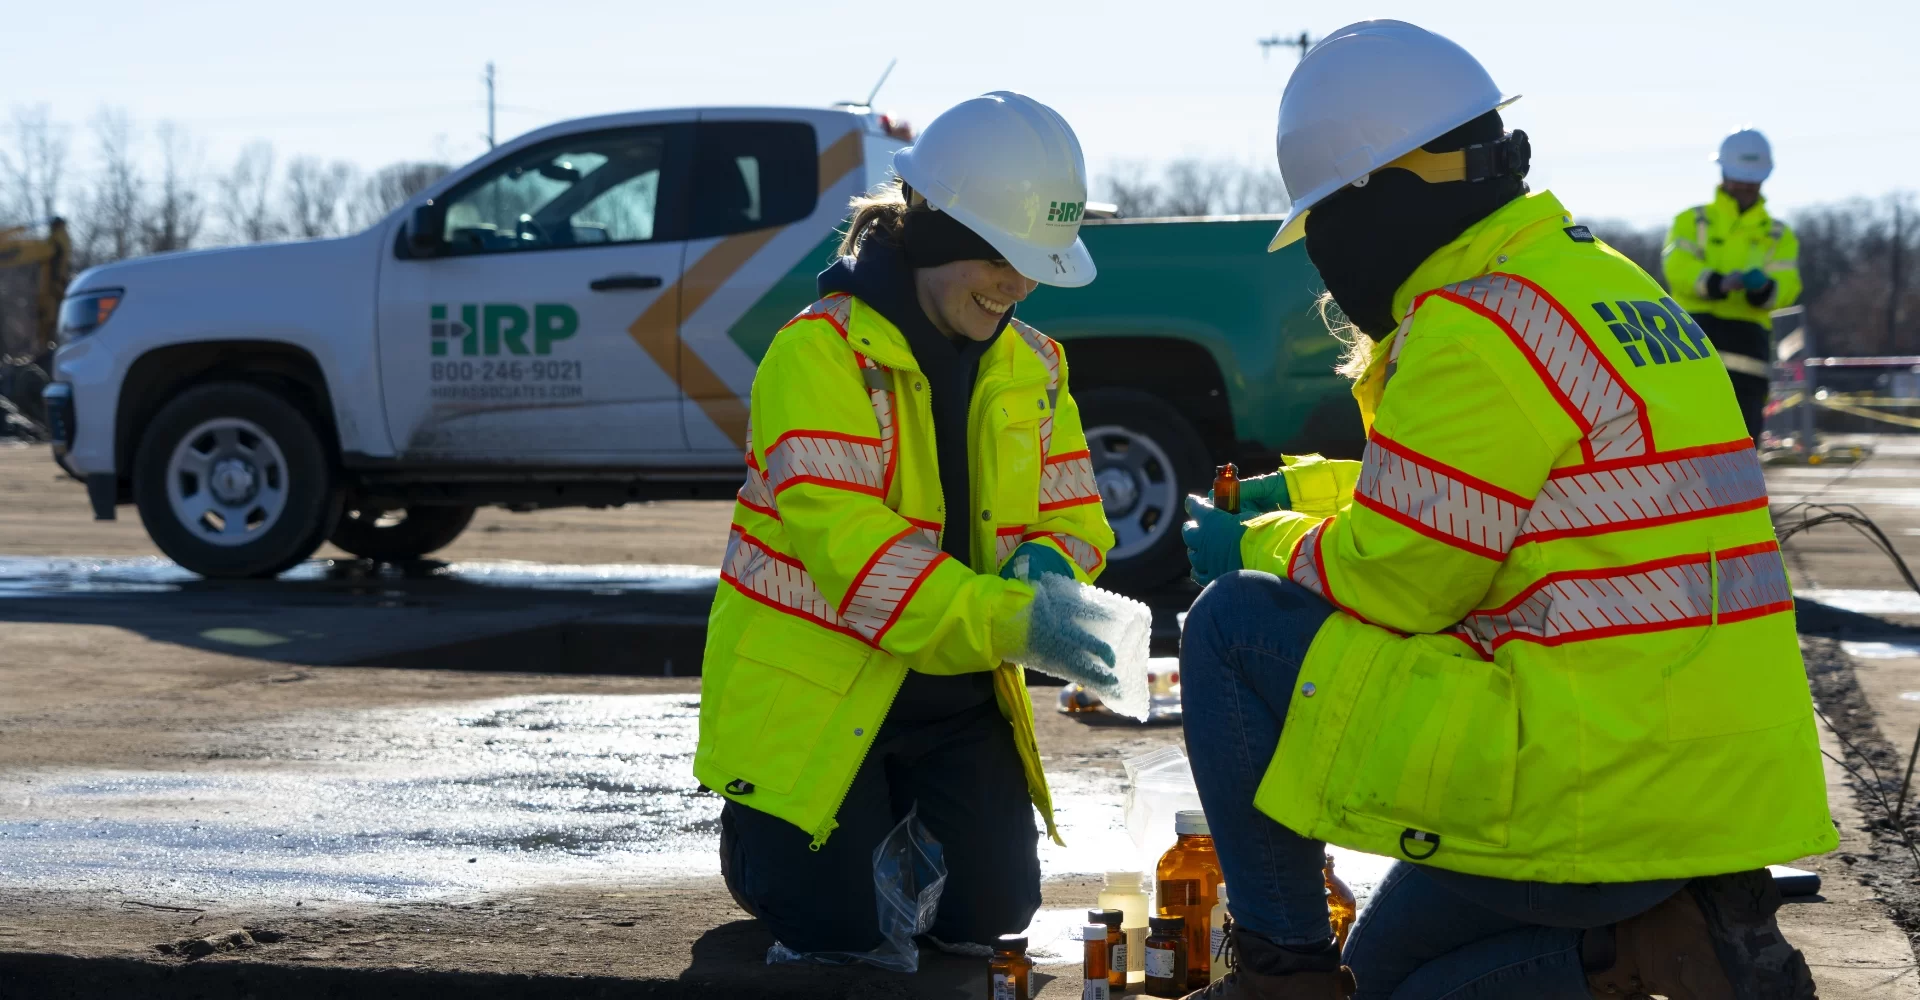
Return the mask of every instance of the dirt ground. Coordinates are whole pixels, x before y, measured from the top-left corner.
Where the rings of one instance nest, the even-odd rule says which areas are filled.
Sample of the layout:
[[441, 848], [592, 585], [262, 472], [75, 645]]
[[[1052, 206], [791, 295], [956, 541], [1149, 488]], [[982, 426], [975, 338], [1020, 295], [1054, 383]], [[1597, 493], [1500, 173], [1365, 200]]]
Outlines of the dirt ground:
[[[23, 603], [0, 595], [0, 996], [669, 996], [976, 997], [985, 993], [982, 963], [929, 954], [922, 975], [811, 967], [768, 967], [761, 962], [772, 940], [734, 905], [712, 870], [712, 797], [689, 789], [683, 741], [699, 680], [668, 677], [330, 665], [294, 643], [200, 642], [194, 636], [245, 632], [235, 615], [291, 614], [333, 599], [312, 586], [158, 594], [154, 604], [222, 627], [178, 630], [117, 620], [122, 604], [89, 604], [87, 594], [36, 603], [80, 608], [67, 617], [11, 612]], [[1833, 855], [1801, 862], [1825, 880], [1821, 899], [1789, 905], [1781, 917], [1791, 936], [1807, 950], [1824, 998], [1920, 998], [1907, 936], [1888, 918], [1912, 896], [1913, 873], [1892, 864], [1898, 836], [1879, 828], [1837, 764], [1828, 777], [1844, 847]], [[449, 560], [517, 559], [548, 563], [714, 563], [725, 535], [726, 504], [653, 504], [612, 511], [481, 512], [474, 528], [442, 554]], [[44, 449], [0, 447], [0, 556], [157, 556], [129, 509], [114, 523], [93, 523], [81, 490], [47, 461]], [[1893, 640], [1862, 660], [1828, 629], [1809, 640], [1810, 663], [1842, 656], [1848, 674], [1829, 705], [1900, 748], [1920, 724], [1920, 642], [1901, 637], [1919, 619], [1854, 617], [1849, 641]], [[1040, 743], [1067, 811], [1117, 799], [1120, 760], [1181, 739], [1178, 727], [1091, 725], [1052, 708], [1055, 688], [1035, 691]], [[1893, 455], [1838, 483], [1799, 473], [1777, 477], [1774, 492], [1851, 499], [1920, 535], [1920, 517], [1903, 513], [1905, 474], [1920, 498], [1920, 461]], [[1893, 592], [1901, 585], [1878, 557], [1830, 534], [1790, 541], [1797, 587]], [[313, 871], [300, 871], [248, 838], [307, 831], [321, 857], [380, 859], [398, 887], [343, 894], [308, 890]], [[347, 620], [400, 642], [468, 599], [352, 586]], [[1046, 854], [1045, 913], [1091, 905], [1098, 882], [1070, 853]], [[395, 836], [377, 804], [390, 801], [396, 811], [468, 811], [485, 831], [468, 842], [425, 828]], [[1036, 977], [1039, 997], [1070, 997], [1078, 991], [1077, 965], [1044, 964]], [[286, 880], [256, 893], [234, 873], [198, 869], [219, 858]], [[369, 815], [342, 820], [333, 796], [385, 788]], [[633, 749], [596, 735], [600, 712], [661, 750]], [[491, 772], [428, 773], [491, 753], [502, 761]], [[687, 843], [697, 862], [661, 862], [661, 842]], [[559, 817], [583, 838], [558, 841], [540, 817]], [[207, 829], [238, 838], [226, 855], [209, 851]], [[414, 892], [474, 873], [469, 891]], [[157, 836], [153, 855], [115, 856]], [[651, 812], [660, 801], [681, 811], [662, 820]]]

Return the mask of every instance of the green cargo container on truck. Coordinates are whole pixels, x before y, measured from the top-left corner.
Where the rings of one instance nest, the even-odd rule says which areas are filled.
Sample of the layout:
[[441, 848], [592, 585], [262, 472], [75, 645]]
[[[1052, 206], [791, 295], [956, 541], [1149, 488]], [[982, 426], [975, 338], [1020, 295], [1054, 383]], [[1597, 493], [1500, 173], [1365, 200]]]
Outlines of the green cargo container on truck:
[[[451, 542], [481, 504], [522, 509], [729, 496], [737, 489], [753, 369], [778, 328], [810, 301], [851, 197], [883, 181], [903, 135], [866, 109], [711, 108], [640, 112], [560, 123], [519, 138], [442, 178], [363, 233], [334, 239], [164, 255], [95, 267], [76, 278], [63, 305], [54, 380], [46, 394], [58, 462], [85, 483], [98, 518], [133, 503], [160, 549], [189, 569], [210, 576], [269, 576], [309, 556], [324, 539], [371, 559], [413, 559]], [[1215, 461], [1267, 464], [1280, 449], [1356, 446], [1357, 422], [1332, 366], [1337, 350], [1311, 309], [1317, 280], [1299, 253], [1263, 254], [1269, 221], [1110, 221], [1084, 227], [1101, 276], [1084, 290], [1043, 289], [1020, 307], [1019, 315], [1067, 344], [1073, 387], [1089, 429], [1104, 502], [1122, 537], [1108, 577], [1116, 585], [1145, 586], [1181, 572], [1180, 493], [1204, 487]]]

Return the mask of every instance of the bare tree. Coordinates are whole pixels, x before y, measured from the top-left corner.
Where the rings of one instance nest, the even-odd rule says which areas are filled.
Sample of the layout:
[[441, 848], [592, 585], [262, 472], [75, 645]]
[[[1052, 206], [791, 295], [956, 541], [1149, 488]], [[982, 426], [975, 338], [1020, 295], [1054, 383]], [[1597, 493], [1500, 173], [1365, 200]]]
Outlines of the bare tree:
[[1145, 165], [1137, 161], [1118, 164], [1106, 179], [1107, 198], [1115, 204], [1119, 215], [1124, 218], [1151, 218], [1168, 214], [1163, 209], [1164, 198], [1160, 185], [1148, 175]]
[[145, 183], [135, 159], [135, 131], [125, 111], [104, 108], [93, 118], [92, 127], [99, 167], [79, 214], [77, 229], [76, 263], [92, 264], [123, 259], [134, 254], [140, 248], [145, 207]]
[[10, 190], [0, 201], [0, 222], [38, 223], [59, 214], [68, 145], [60, 126], [52, 121], [47, 105], [40, 105], [30, 109], [14, 108], [10, 127], [12, 152], [0, 151], [0, 177]]
[[343, 199], [355, 173], [350, 164], [341, 161], [325, 166], [317, 157], [298, 157], [289, 162], [286, 172], [288, 226], [295, 235], [312, 239], [341, 233]]
[[1661, 256], [1666, 232], [1660, 227], [1641, 228], [1619, 220], [1598, 220], [1589, 224], [1589, 229], [1601, 240], [1631, 260], [1658, 281], [1663, 282]]
[[357, 196], [348, 205], [348, 216], [353, 228], [358, 229], [375, 223], [453, 169], [449, 165], [431, 162], [402, 162], [392, 164], [377, 171], [363, 183]]
[[242, 148], [230, 170], [216, 180], [218, 212], [224, 224], [224, 238], [231, 243], [258, 243], [276, 238], [281, 232], [270, 203], [275, 155], [271, 144], [256, 140]]
[[1269, 166], [1250, 167], [1226, 161], [1213, 161], [1188, 158], [1169, 163], [1157, 178], [1150, 176], [1146, 166], [1136, 162], [1118, 164], [1106, 179], [1107, 198], [1115, 203], [1123, 217], [1138, 218], [1254, 214], [1284, 211], [1289, 202], [1277, 170]]
[[186, 249], [192, 246], [204, 225], [205, 206], [201, 190], [201, 172], [198, 151], [186, 131], [173, 122], [164, 122], [155, 130], [160, 152], [160, 177], [156, 196], [144, 225], [146, 252], [155, 253]]

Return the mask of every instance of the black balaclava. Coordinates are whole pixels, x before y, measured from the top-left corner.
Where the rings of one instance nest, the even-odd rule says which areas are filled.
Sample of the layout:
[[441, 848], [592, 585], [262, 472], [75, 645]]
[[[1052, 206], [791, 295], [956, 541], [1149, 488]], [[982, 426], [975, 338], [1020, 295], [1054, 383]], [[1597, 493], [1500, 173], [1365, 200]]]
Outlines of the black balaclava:
[[[1398, 324], [1391, 305], [1396, 291], [1427, 258], [1476, 223], [1527, 191], [1521, 175], [1507, 174], [1478, 181], [1429, 183], [1410, 171], [1396, 168], [1376, 171], [1364, 187], [1345, 186], [1313, 207], [1306, 220], [1305, 249], [1337, 305], [1361, 331], [1377, 342], [1392, 333]], [[1427, 152], [1444, 153], [1500, 139], [1504, 131], [1499, 112], [1491, 111], [1422, 146]]]

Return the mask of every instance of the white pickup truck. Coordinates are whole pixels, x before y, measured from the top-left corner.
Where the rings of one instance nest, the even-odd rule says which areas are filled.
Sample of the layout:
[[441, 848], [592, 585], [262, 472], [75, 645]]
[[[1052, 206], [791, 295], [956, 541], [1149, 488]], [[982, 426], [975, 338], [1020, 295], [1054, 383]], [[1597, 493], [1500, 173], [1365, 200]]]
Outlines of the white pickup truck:
[[[57, 462], [85, 483], [96, 518], [133, 503], [157, 546], [185, 568], [210, 577], [271, 576], [306, 558], [326, 539], [364, 558], [409, 560], [449, 544], [483, 504], [522, 510], [679, 498], [731, 498], [742, 480], [748, 395], [757, 362], [782, 324], [811, 301], [852, 197], [884, 181], [907, 134], [882, 116], [853, 108], [708, 108], [638, 112], [565, 122], [522, 136], [442, 178], [366, 231], [341, 238], [170, 254], [93, 267], [72, 281], [61, 310], [53, 380], [44, 393]], [[1302, 255], [1262, 253], [1270, 219], [1138, 223], [1090, 221], [1082, 233], [1100, 262], [1102, 279], [1088, 290], [1040, 290], [1020, 314], [1065, 343], [1104, 503], [1119, 538], [1105, 578], [1113, 586], [1147, 586], [1183, 572], [1181, 492], [1205, 488], [1217, 461], [1263, 462], [1281, 450], [1310, 450], [1359, 435], [1343, 383], [1331, 372], [1338, 346], [1310, 316], [1316, 278]]]

